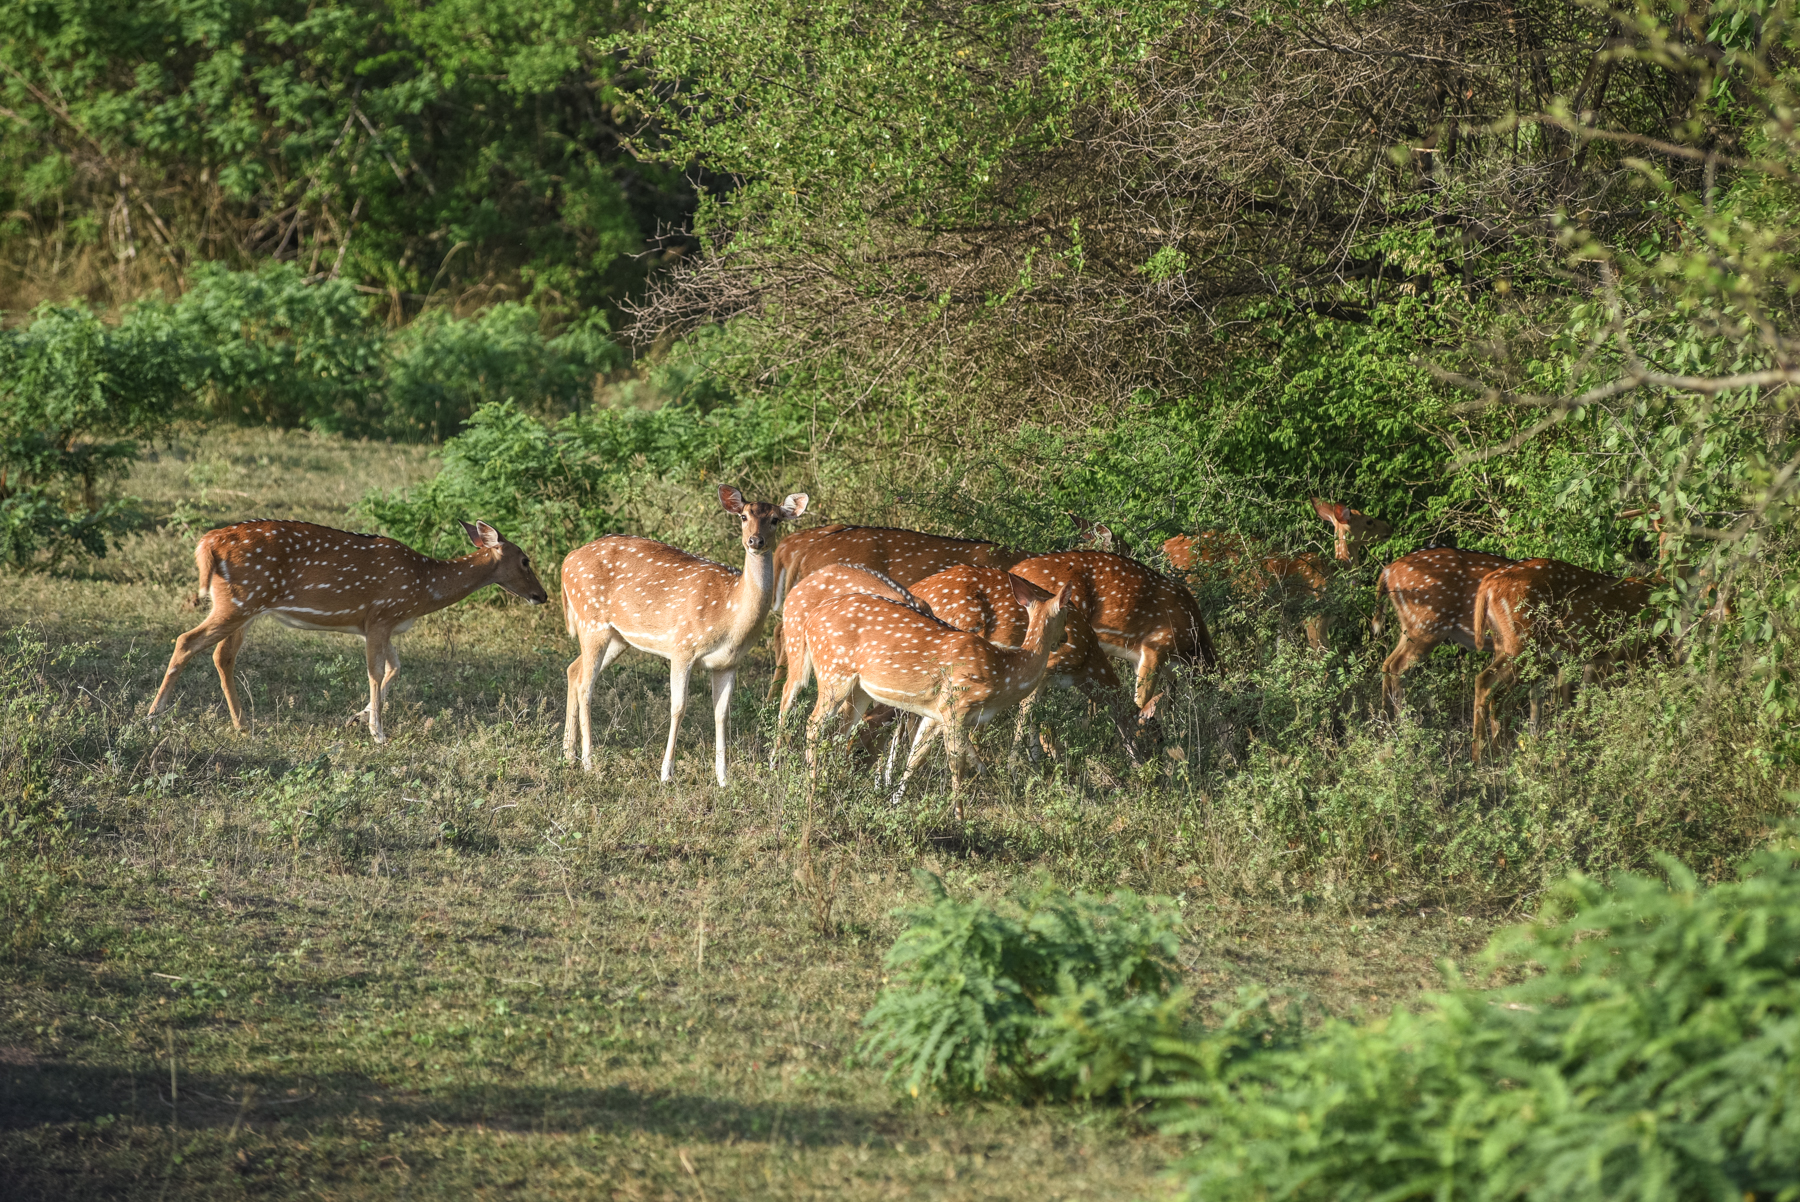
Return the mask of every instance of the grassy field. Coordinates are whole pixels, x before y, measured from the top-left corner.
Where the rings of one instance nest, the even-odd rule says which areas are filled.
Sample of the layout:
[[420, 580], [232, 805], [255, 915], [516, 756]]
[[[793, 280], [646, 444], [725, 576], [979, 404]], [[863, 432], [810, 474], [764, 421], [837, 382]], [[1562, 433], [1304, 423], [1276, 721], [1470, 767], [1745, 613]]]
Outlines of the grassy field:
[[396, 488], [432, 471], [421, 449], [230, 431], [162, 447], [129, 482], [162, 522], [117, 555], [63, 574], [8, 579], [0, 596], [8, 696], [48, 698], [30, 717], [39, 754], [14, 774], [73, 814], [65, 908], [50, 924], [52, 943], [0, 971], [0, 1193], [7, 1197], [784, 1197], [1123, 1198], [1167, 1193], [1158, 1174], [1172, 1148], [1126, 1115], [1100, 1108], [941, 1105], [898, 1095], [853, 1054], [915, 866], [932, 868], [959, 890], [996, 889], [1040, 870], [1085, 889], [1129, 888], [1186, 897], [1185, 981], [1203, 1003], [1254, 983], [1308, 992], [1329, 1012], [1386, 1009], [1435, 984], [1438, 959], [1465, 956], [1487, 936], [1490, 918], [1439, 907], [1246, 906], [1198, 889], [1182, 793], [1002, 766], [979, 782], [970, 826], [952, 826], [940, 778], [892, 813], [871, 786], [841, 767], [809, 806], [802, 773], [769, 766], [768, 650], [745, 675], [734, 714], [731, 787], [710, 782], [710, 723], [690, 712], [672, 785], [655, 781], [667, 716], [663, 662], [630, 655], [596, 689], [596, 770], [584, 775], [561, 762], [563, 668], [574, 652], [558, 610], [484, 596], [425, 620], [400, 642], [403, 665], [388, 712], [393, 742], [380, 750], [343, 721], [365, 698], [360, 643], [259, 623], [238, 664], [256, 719], [251, 736], [232, 732], [210, 664], [197, 661], [181, 683], [179, 708], [154, 732], [141, 720], [175, 635], [193, 623], [193, 535], [250, 515], [355, 525], [347, 510], [369, 487]]

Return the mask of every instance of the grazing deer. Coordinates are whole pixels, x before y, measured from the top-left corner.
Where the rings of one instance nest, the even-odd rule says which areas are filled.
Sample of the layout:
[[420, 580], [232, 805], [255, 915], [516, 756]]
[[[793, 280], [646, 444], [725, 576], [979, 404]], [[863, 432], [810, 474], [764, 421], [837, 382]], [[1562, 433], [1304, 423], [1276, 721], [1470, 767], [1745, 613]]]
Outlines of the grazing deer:
[[571, 552], [562, 564], [563, 600], [568, 631], [580, 641], [581, 653], [569, 666], [564, 756], [573, 761], [578, 728], [583, 768], [592, 768], [590, 699], [595, 677], [629, 646], [668, 659], [671, 672], [671, 724], [660, 780], [672, 780], [675, 742], [685, 708], [689, 677], [696, 662], [710, 671], [714, 703], [716, 778], [726, 786], [726, 722], [738, 664], [757, 639], [774, 597], [774, 550], [779, 523], [800, 517], [809, 502], [806, 494], [790, 494], [781, 505], [745, 501], [737, 488], [721, 485], [718, 498], [725, 511], [739, 518], [746, 565], [741, 572], [659, 542], [632, 536], [605, 536]]
[[1670, 574], [1682, 581], [1682, 591], [1692, 597], [1696, 608], [1711, 594], [1713, 602], [1698, 619], [1698, 623], [1724, 619], [1732, 613], [1726, 587], [1717, 579], [1711, 566], [1704, 566], [1697, 569], [1689, 565], [1672, 566], [1673, 543], [1677, 532], [1665, 526], [1663, 519], [1657, 510], [1637, 508], [1623, 511], [1615, 515], [1621, 520], [1648, 517], [1650, 530], [1655, 536], [1655, 551], [1656, 569], [1651, 579], [1660, 583]]
[[[868, 568], [906, 588], [943, 569], [957, 564], [1007, 568], [1024, 556], [989, 542], [928, 534], [904, 529], [831, 524], [795, 533], [783, 540], [776, 552], [774, 615], [785, 622], [785, 601], [790, 591], [811, 573], [831, 563]], [[782, 670], [786, 664], [785, 640], [778, 637], [776, 667]], [[773, 697], [778, 683], [772, 679], [768, 696]]]
[[[1647, 607], [1657, 582], [1643, 577], [1611, 577], [1554, 559], [1538, 558], [1511, 563], [1485, 574], [1475, 592], [1471, 624], [1482, 642], [1488, 630], [1494, 634], [1495, 657], [1477, 678], [1475, 685], [1472, 756], [1478, 763], [1486, 743], [1498, 738], [1499, 728], [1492, 700], [1492, 693], [1517, 679], [1517, 658], [1529, 645], [1555, 658], [1569, 654], [1587, 660], [1585, 675], [1633, 653], [1643, 642], [1641, 638], [1619, 645], [1625, 626]], [[1565, 702], [1573, 695], [1573, 685], [1559, 665], [1558, 693]], [[1609, 642], [1615, 646], [1597, 651], [1600, 644]]]
[[[1323, 598], [1334, 570], [1359, 563], [1365, 545], [1390, 536], [1392, 525], [1348, 506], [1314, 497], [1308, 500], [1317, 514], [1334, 532], [1334, 560], [1310, 552], [1294, 556], [1263, 555], [1242, 535], [1213, 531], [1202, 532], [1199, 536], [1177, 535], [1164, 542], [1163, 551], [1177, 571], [1192, 575], [1200, 564], [1230, 567], [1234, 587], [1240, 594], [1259, 595], [1278, 589], [1283, 597], [1315, 605]], [[1317, 650], [1328, 649], [1328, 614], [1315, 611], [1302, 622], [1310, 646]]]
[[1156, 674], [1165, 657], [1214, 669], [1218, 665], [1208, 630], [1193, 598], [1183, 586], [1136, 561], [1102, 551], [1071, 551], [1036, 557], [1017, 564], [1010, 571], [1045, 590], [1069, 589], [1068, 605], [1085, 617], [1107, 655], [1132, 663], [1136, 674], [1135, 703], [1141, 713], [1149, 702]]
[[805, 619], [813, 608], [837, 598], [850, 595], [874, 596], [903, 605], [929, 617], [933, 612], [931, 607], [887, 576], [875, 570], [843, 564], [827, 564], [812, 572], [791, 591], [786, 599], [786, 616], [779, 633], [787, 670], [777, 723], [778, 743], [793, 704], [813, 673], [805, 636]]
[[788, 592], [813, 571], [827, 564], [847, 564], [877, 571], [906, 588], [952, 565], [964, 564], [1005, 569], [1025, 557], [991, 542], [935, 535], [895, 528], [830, 525], [799, 532], [784, 541], [776, 554], [776, 612], [780, 614]]
[[907, 779], [923, 759], [935, 729], [941, 729], [950, 761], [956, 818], [963, 818], [962, 790], [973, 756], [969, 741], [972, 730], [1030, 695], [1041, 683], [1052, 649], [1061, 643], [1071, 589], [1063, 584], [1053, 596], [1020, 579], [1013, 586], [1018, 602], [1030, 611], [1029, 628], [1020, 649], [1007, 649], [891, 601], [865, 596], [844, 597], [815, 607], [806, 619], [806, 641], [819, 685], [819, 697], [808, 723], [807, 760], [812, 773], [817, 776], [817, 749], [824, 722], [848, 702], [853, 722], [858, 720], [876, 702], [920, 716], [923, 720], [894, 800], [902, 796]]
[[[930, 612], [950, 625], [980, 636], [996, 646], [1011, 649], [1023, 648], [1030, 626], [1030, 610], [1017, 599], [1010, 573], [997, 569], [957, 565], [935, 574], [915, 586], [912, 594], [930, 606]], [[1085, 616], [1072, 607], [1065, 617], [1064, 642], [1052, 651], [1044, 675], [1044, 687], [1077, 688], [1111, 715], [1128, 749], [1132, 747], [1132, 735], [1121, 712], [1118, 675]], [[1013, 745], [1027, 733], [1041, 688], [1023, 701]]]
[[234, 677], [235, 661], [250, 623], [265, 613], [293, 628], [354, 633], [364, 638], [370, 690], [369, 704], [349, 722], [366, 721], [375, 744], [387, 742], [380, 711], [400, 666], [392, 640], [424, 616], [451, 605], [492, 583], [534, 604], [544, 604], [547, 596], [525, 553], [484, 522], [462, 524], [476, 550], [452, 560], [434, 560], [391, 538], [347, 532], [297, 521], [247, 521], [211, 531], [198, 540], [195, 555], [202, 601], [210, 594], [212, 609], [204, 622], [181, 635], [148, 716], [153, 721], [170, 702], [175, 682], [190, 658], [210, 647], [235, 729], [249, 729]]
[[1404, 703], [1402, 675], [1439, 645], [1447, 642], [1478, 652], [1487, 639], [1477, 632], [1474, 614], [1477, 589], [1485, 575], [1514, 562], [1502, 556], [1444, 547], [1427, 547], [1398, 558], [1384, 567], [1377, 580], [1377, 608], [1373, 625], [1374, 633], [1381, 634], [1381, 599], [1392, 601], [1401, 638], [1382, 665], [1382, 704], [1385, 711], [1398, 715]]

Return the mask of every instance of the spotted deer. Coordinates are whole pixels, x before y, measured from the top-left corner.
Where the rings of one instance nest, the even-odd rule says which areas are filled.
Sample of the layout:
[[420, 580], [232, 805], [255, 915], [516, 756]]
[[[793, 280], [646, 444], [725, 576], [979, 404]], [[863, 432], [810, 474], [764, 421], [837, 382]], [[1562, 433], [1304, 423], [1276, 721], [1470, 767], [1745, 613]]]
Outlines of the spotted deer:
[[[1642, 648], [1644, 635], [1628, 628], [1649, 602], [1658, 582], [1646, 577], [1612, 577], [1554, 559], [1538, 558], [1511, 563], [1485, 574], [1475, 592], [1471, 622], [1479, 640], [1492, 631], [1495, 655], [1475, 683], [1472, 756], [1478, 763], [1487, 744], [1498, 738], [1499, 727], [1492, 695], [1518, 678], [1518, 657], [1530, 646], [1555, 661], [1574, 656], [1585, 661], [1584, 675], [1590, 675]], [[1572, 697], [1574, 684], [1559, 664], [1557, 692], [1564, 702]], [[1538, 704], [1533, 698], [1534, 720]]]
[[533, 604], [544, 604], [547, 596], [525, 553], [484, 522], [462, 523], [475, 551], [449, 561], [430, 558], [391, 538], [348, 532], [297, 521], [249, 521], [211, 531], [198, 540], [195, 555], [201, 593], [195, 605], [212, 600], [206, 621], [179, 637], [160, 688], [147, 714], [153, 720], [169, 706], [178, 676], [192, 657], [210, 647], [234, 727], [241, 732], [250, 729], [233, 671], [250, 623], [266, 614], [293, 628], [355, 634], [364, 638], [370, 701], [348, 724], [365, 721], [376, 744], [388, 741], [380, 712], [400, 666], [392, 640], [424, 616], [454, 604], [491, 583]]
[[1052, 595], [1020, 578], [1013, 586], [1017, 600], [1031, 615], [1021, 648], [1008, 649], [891, 601], [869, 596], [846, 596], [813, 608], [805, 621], [808, 650], [819, 684], [819, 696], [807, 726], [807, 761], [816, 780], [819, 744], [825, 722], [848, 703], [852, 721], [858, 721], [872, 704], [883, 704], [923, 718], [895, 799], [924, 757], [937, 727], [941, 729], [950, 761], [956, 818], [963, 817], [962, 791], [973, 760], [970, 733], [1031, 694], [1041, 683], [1052, 649], [1061, 643], [1072, 589], [1064, 584]]
[[[951, 626], [979, 635], [998, 647], [1021, 649], [1030, 629], [1030, 610], [1017, 599], [1008, 571], [959, 564], [928, 577], [913, 588], [913, 595], [929, 605], [932, 613]], [[1110, 714], [1128, 749], [1132, 746], [1132, 734], [1121, 711], [1120, 681], [1112, 663], [1084, 615], [1072, 606], [1065, 617], [1064, 642], [1052, 651], [1045, 671], [1044, 686], [1078, 689]], [[1014, 738], [1015, 747], [1030, 729], [1032, 712], [1042, 689], [1024, 700]], [[1046, 736], [1045, 748], [1055, 754], [1053, 741]]]
[[[1242, 535], [1209, 530], [1197, 536], [1177, 535], [1165, 541], [1162, 549], [1176, 570], [1191, 577], [1210, 566], [1228, 571], [1234, 591], [1242, 595], [1258, 596], [1277, 591], [1284, 600], [1314, 607], [1323, 599], [1334, 571], [1359, 563], [1365, 546], [1392, 535], [1392, 525], [1339, 502], [1333, 503], [1314, 496], [1308, 500], [1317, 515], [1331, 527], [1334, 537], [1334, 557], [1329, 560], [1311, 551], [1294, 556], [1263, 555], [1257, 546]], [[1329, 614], [1314, 611], [1302, 623], [1309, 645], [1318, 650], [1328, 649]]]
[[1381, 632], [1381, 603], [1384, 598], [1392, 604], [1401, 638], [1382, 665], [1382, 706], [1397, 717], [1404, 703], [1403, 674], [1428, 656], [1435, 647], [1447, 643], [1478, 652], [1487, 640], [1478, 634], [1474, 616], [1476, 592], [1484, 576], [1513, 562], [1502, 556], [1435, 545], [1414, 551], [1384, 566], [1376, 582], [1377, 610], [1373, 627], [1378, 636]]
[[799, 694], [811, 678], [812, 668], [805, 637], [805, 619], [813, 608], [840, 597], [852, 595], [874, 596], [900, 604], [928, 616], [933, 612], [929, 605], [879, 571], [845, 564], [827, 564], [812, 572], [793, 589], [786, 598], [786, 620], [782, 623], [780, 635], [787, 670], [777, 726], [779, 744], [787, 717]]
[[1182, 585], [1134, 560], [1101, 551], [1073, 551], [1035, 557], [1016, 564], [1010, 571], [1047, 591], [1069, 587], [1068, 605], [1087, 620], [1107, 656], [1130, 663], [1135, 670], [1135, 704], [1141, 713], [1149, 703], [1157, 672], [1166, 659], [1214, 668], [1218, 665], [1209, 633], [1194, 598]]
[[799, 532], [784, 540], [776, 555], [776, 612], [780, 613], [787, 593], [810, 573], [827, 564], [845, 564], [871, 569], [908, 588], [940, 570], [960, 563], [1006, 569], [1025, 556], [990, 542], [929, 534], [904, 529], [833, 524]]
[[671, 673], [670, 730], [660, 775], [663, 782], [672, 780], [676, 737], [685, 710], [688, 680], [696, 663], [710, 670], [714, 705], [716, 779], [721, 787], [727, 785], [726, 726], [737, 666], [758, 638], [774, 597], [774, 555], [779, 523], [800, 517], [809, 502], [805, 494], [791, 494], [780, 504], [745, 501], [739, 489], [723, 485], [718, 493], [722, 509], [740, 519], [745, 568], [740, 571], [650, 539], [622, 535], [602, 537], [568, 554], [561, 568], [564, 611], [569, 633], [580, 641], [580, 655], [569, 664], [564, 756], [573, 761], [578, 731], [583, 768], [592, 768], [591, 694], [595, 678], [629, 646], [669, 660]]
[[[790, 591], [815, 570], [830, 564], [851, 565], [879, 573], [906, 588], [945, 568], [958, 564], [1005, 568], [1024, 556], [993, 543], [895, 528], [832, 524], [797, 532], [784, 539], [776, 552], [774, 615], [785, 622], [785, 601]], [[785, 639], [777, 639], [776, 669], [786, 668]], [[769, 696], [773, 696], [778, 683], [772, 679]]]

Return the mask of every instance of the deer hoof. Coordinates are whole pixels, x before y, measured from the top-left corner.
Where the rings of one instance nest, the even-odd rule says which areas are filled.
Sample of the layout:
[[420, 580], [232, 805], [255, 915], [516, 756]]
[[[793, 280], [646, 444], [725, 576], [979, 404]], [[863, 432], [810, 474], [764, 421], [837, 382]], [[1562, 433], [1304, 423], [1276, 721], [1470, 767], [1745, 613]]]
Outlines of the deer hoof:
[[373, 738], [373, 742], [377, 745], [383, 745], [390, 741], [388, 736], [384, 733], [378, 733]]

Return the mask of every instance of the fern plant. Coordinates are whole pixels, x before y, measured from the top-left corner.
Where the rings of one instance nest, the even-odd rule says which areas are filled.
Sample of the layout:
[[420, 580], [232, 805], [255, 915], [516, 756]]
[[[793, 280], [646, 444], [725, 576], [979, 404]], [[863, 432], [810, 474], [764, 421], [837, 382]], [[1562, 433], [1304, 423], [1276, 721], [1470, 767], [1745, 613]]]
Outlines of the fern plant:
[[859, 1054], [888, 1060], [888, 1077], [915, 1096], [928, 1088], [953, 1097], [995, 1092], [1090, 1096], [1132, 1089], [1155, 1072], [1140, 1051], [1178, 1032], [1186, 998], [1174, 990], [1177, 920], [1167, 899], [1144, 899], [1123, 890], [1109, 902], [1042, 882], [994, 902], [953, 898], [937, 876], [918, 869], [913, 875], [929, 901], [899, 912], [909, 924], [886, 957], [892, 982], [864, 1021], [870, 1031]]
[[1583, 877], [1566, 882], [1538, 920], [1497, 938], [1491, 953], [1498, 965], [1529, 976], [1521, 985], [1481, 992], [1456, 983], [1421, 1014], [1402, 1010], [1368, 1023], [1327, 1022], [1302, 1043], [1261, 1056], [1220, 1058], [1211, 1042], [1158, 1046], [1179, 1083], [1156, 1085], [1164, 1130], [1196, 1139], [1193, 1151], [1178, 1165], [1189, 1198], [1580, 1199], [1800, 1199], [1800, 875], [1793, 850], [1765, 850], [1748, 860], [1737, 880], [1706, 889], [1678, 862], [1666, 861], [1667, 882], [1624, 876], [1609, 890]]

